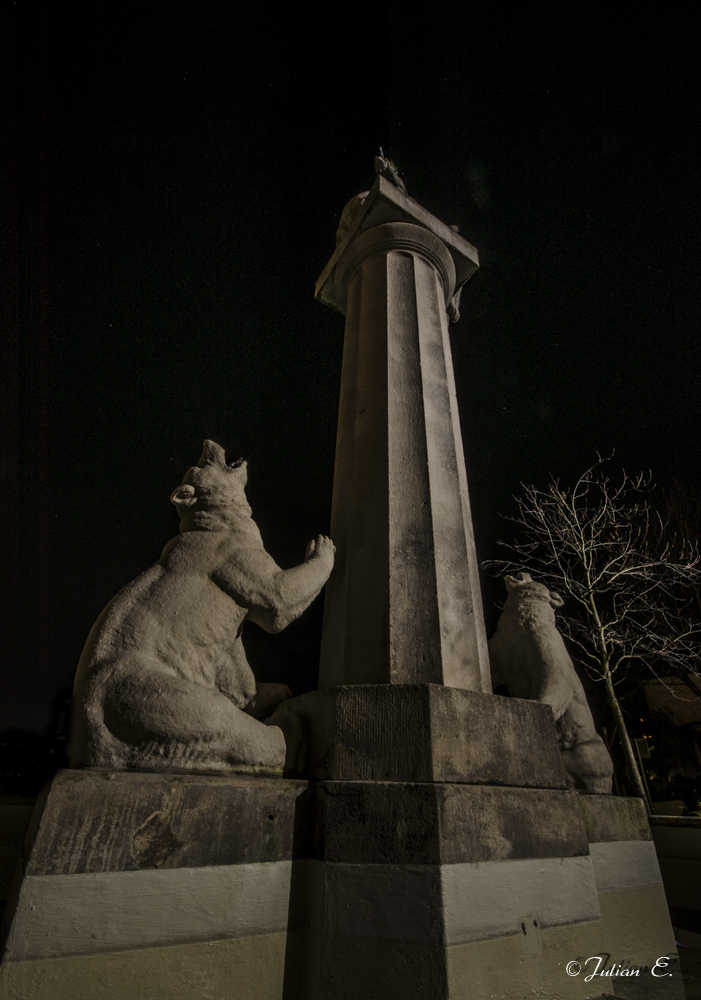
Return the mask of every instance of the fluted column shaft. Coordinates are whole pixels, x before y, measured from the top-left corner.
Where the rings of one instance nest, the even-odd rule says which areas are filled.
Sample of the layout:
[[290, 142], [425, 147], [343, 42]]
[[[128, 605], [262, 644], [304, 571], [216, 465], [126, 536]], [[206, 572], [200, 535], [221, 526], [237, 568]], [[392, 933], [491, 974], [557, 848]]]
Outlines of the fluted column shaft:
[[346, 303], [346, 326], [330, 533], [337, 547], [336, 568], [327, 587], [319, 687], [353, 683], [433, 683], [490, 692], [486, 641], [446, 317], [446, 304], [455, 289], [455, 268], [450, 254], [437, 235], [411, 223], [389, 222], [367, 230], [351, 242], [336, 268], [335, 283], [338, 301]]

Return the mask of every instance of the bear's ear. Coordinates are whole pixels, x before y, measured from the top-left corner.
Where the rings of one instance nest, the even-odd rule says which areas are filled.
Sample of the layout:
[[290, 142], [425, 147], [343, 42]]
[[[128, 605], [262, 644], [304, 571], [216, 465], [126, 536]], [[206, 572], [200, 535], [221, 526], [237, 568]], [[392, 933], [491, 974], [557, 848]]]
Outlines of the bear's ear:
[[514, 576], [507, 575], [503, 578], [508, 592], [519, 587], [525, 586], [532, 583], [532, 577], [527, 572], [520, 572]]
[[550, 590], [549, 595], [550, 603], [553, 608], [558, 608], [563, 606], [564, 602], [563, 598], [555, 592], [551, 591]]
[[171, 495], [170, 500], [177, 508], [188, 508], [194, 505], [197, 501], [194, 487], [188, 484], [184, 484], [175, 489]]

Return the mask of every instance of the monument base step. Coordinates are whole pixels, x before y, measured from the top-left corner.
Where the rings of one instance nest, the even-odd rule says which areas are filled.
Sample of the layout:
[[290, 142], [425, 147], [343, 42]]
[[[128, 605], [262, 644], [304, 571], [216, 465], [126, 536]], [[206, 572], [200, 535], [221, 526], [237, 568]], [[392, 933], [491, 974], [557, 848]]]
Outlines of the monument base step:
[[[421, 782], [320, 782], [254, 777], [63, 771], [58, 773], [36, 811], [7, 915], [4, 959], [0, 969], [0, 996], [5, 1000], [318, 1000], [487, 1000], [528, 997], [581, 999], [599, 997], [604, 983], [629, 1000], [685, 997], [678, 968], [670, 963], [671, 976], [653, 979], [650, 969], [663, 954], [674, 960], [674, 942], [642, 803], [552, 789], [527, 789]], [[586, 980], [592, 956], [603, 956], [612, 978]], [[583, 966], [578, 976], [566, 974], [569, 962]], [[641, 970], [637, 978], [621, 974], [635, 965]]]

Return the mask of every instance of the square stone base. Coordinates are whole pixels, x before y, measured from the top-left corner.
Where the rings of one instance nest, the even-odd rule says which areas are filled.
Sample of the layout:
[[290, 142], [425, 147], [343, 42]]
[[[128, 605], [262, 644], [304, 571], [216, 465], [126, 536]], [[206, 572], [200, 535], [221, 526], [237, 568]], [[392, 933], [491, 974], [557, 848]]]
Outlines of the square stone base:
[[304, 914], [290, 914], [293, 857], [306, 854], [310, 799], [307, 782], [248, 776], [222, 777], [60, 770], [37, 804], [3, 926], [3, 959], [0, 969], [0, 996], [5, 1000], [87, 1000], [136, 997], [169, 1000], [229, 1000], [232, 982], [237, 982], [237, 995], [276, 1000], [282, 998], [285, 979], [301, 979], [301, 968], [294, 968], [294, 955], [303, 956]]
[[[311, 787], [306, 781], [236, 776], [218, 777], [110, 772], [60, 771], [36, 811], [8, 914], [0, 986], [2, 1000], [132, 1000], [136, 996], [156, 1000], [230, 1000], [232, 995], [268, 1000], [443, 1000], [566, 996], [575, 1000], [601, 996], [603, 987], [621, 997], [683, 997], [683, 986], [674, 965], [672, 977], [653, 980], [649, 970], [659, 956], [675, 952], [652, 846], [640, 803], [546, 788], [519, 788], [439, 782], [322, 781]], [[568, 978], [566, 964], [600, 954], [646, 970], [639, 980]]]
[[521, 787], [564, 789], [566, 784], [557, 743], [552, 710], [546, 705], [519, 699], [505, 698], [434, 684], [400, 685], [345, 685], [302, 695], [286, 703], [305, 719], [308, 737], [305, 777], [315, 780], [441, 782], [460, 782]]

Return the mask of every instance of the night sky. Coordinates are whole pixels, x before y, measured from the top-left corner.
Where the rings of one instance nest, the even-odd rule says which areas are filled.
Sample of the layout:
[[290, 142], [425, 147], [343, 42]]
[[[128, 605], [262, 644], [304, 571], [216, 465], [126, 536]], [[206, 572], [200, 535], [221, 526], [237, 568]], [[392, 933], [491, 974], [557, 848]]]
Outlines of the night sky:
[[[51, 725], [93, 620], [118, 589], [156, 560], [178, 525], [169, 497], [209, 436], [249, 463], [249, 500], [269, 551], [283, 567], [300, 562], [309, 537], [328, 531], [343, 332], [343, 318], [313, 300], [314, 284], [333, 250], [338, 217], [347, 200], [373, 183], [373, 158], [380, 145], [398, 165], [411, 196], [478, 247], [482, 266], [465, 288], [452, 342], [478, 555], [490, 559], [519, 482], [571, 481], [604, 451], [632, 471], [651, 468], [657, 481], [701, 484], [698, 421], [699, 348], [699, 16], [687, 5], [636, 11], [634, 20], [601, 5], [504, 6], [429, 4], [418, 21], [399, 5], [353, 8], [320, 19], [291, 4], [281, 17], [265, 5], [158, 3], [102, 3], [83, 6], [29, 2], [2, 8], [3, 164], [3, 268], [10, 276], [3, 302], [3, 688], [0, 727], [41, 732]], [[243, 639], [260, 680], [287, 680], [296, 694], [316, 686], [321, 601], [278, 637], [248, 626]], [[488, 628], [496, 617], [488, 594]]]

